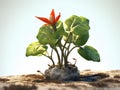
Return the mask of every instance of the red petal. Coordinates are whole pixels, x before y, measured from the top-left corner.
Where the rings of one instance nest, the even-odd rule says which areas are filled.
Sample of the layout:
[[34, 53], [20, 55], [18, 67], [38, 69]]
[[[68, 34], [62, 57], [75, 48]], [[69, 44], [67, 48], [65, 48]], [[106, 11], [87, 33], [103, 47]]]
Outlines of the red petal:
[[35, 17], [44, 22], [48, 24], [51, 24], [50, 20], [48, 20], [48, 19], [43, 17], [39, 17], [35, 16]]
[[51, 17], [53, 22], [55, 19], [55, 13], [53, 8], [50, 15], [50, 19]]
[[61, 16], [60, 12], [59, 15], [55, 18], [55, 22], [57, 22]]

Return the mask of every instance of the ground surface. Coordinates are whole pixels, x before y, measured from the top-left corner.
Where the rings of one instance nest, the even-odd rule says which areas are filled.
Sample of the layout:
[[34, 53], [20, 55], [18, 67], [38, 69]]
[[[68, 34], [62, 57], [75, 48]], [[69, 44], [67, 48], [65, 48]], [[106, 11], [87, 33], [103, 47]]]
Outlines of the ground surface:
[[45, 80], [43, 76], [39, 74], [35, 74], [23, 75], [10, 76], [0, 77], [0, 90], [120, 90], [120, 70], [104, 71], [95, 71], [85, 70], [80, 73], [81, 75], [80, 79], [77, 81], [73, 81], [65, 82], [57, 81]]

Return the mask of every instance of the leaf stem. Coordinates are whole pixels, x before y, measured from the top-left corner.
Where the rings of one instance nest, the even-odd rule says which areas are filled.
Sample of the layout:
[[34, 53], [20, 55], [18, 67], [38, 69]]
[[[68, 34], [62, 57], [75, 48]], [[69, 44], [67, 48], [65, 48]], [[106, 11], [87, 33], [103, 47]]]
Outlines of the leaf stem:
[[53, 60], [52, 56], [47, 56], [49, 55], [41, 54], [48, 58], [52, 61], [53, 66], [55, 66], [54, 60]]
[[60, 60], [60, 56], [58, 51], [57, 48], [54, 48], [55, 51], [57, 55], [58, 59], [58, 64], [61, 69], [60, 65], [61, 61]]
[[59, 46], [59, 47], [61, 51], [61, 58], [60, 67], [64, 66], [63, 65], [64, 53], [62, 47], [62, 43], [60, 41]]
[[[63, 53], [64, 61], [64, 65], [67, 66], [68, 66], [67, 55], [66, 57], [66, 52], [65, 47], [67, 50], [66, 45], [71, 35], [71, 32], [70, 32], [67, 39], [64, 44], [63, 47], [62, 51]], [[64, 52], [64, 50], [65, 50], [65, 51]]]
[[79, 46], [75, 46], [71, 48], [69, 52], [68, 50], [67, 56], [67, 58], [72, 51], [74, 49]]

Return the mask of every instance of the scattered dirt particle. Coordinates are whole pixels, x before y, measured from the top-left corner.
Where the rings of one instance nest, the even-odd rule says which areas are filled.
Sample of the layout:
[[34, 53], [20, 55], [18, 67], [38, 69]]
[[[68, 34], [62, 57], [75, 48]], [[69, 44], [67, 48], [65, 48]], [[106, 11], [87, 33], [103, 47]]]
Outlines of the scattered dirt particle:
[[91, 82], [101, 80], [99, 79], [103, 79], [109, 77], [109, 75], [104, 73], [96, 73], [98, 74], [85, 75], [81, 75], [81, 76], [80, 80], [83, 81]]
[[91, 82], [90, 85], [98, 87], [107, 87], [108, 85], [106, 83], [102, 82]]
[[35, 74], [30, 74], [28, 75], [23, 75], [23, 77], [36, 79], [44, 79], [44, 76]]
[[37, 87], [35, 85], [31, 86], [23, 85], [11, 85], [7, 87], [6, 85], [4, 88], [4, 90], [37, 90]]
[[101, 78], [105, 78], [110, 76], [109, 75], [104, 73], [97, 73], [99, 74], [95, 74], [101, 76]]
[[120, 78], [120, 75], [115, 75], [114, 78]]
[[103, 82], [107, 82], [116, 83], [120, 83], [120, 80], [118, 79], [112, 78], [108, 78], [104, 80], [103, 81]]
[[0, 82], [5, 82], [10, 80], [6, 78], [0, 78]]
[[74, 88], [78, 88], [78, 86], [74, 84], [69, 84], [64, 86], [69, 87], [76, 89]]
[[37, 80], [33, 80], [33, 82], [42, 83], [57, 83], [55, 84], [59, 83], [57, 84], [64, 83], [64, 81], [52, 80], [45, 79], [41, 80], [39, 79], [35, 79]]
[[58, 89], [50, 88], [47, 90], [56, 90]]

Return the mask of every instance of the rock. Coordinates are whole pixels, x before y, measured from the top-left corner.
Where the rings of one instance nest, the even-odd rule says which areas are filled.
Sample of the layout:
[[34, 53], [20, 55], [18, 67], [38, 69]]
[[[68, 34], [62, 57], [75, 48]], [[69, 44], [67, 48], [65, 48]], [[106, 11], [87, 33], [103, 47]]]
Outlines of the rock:
[[80, 78], [80, 73], [76, 66], [70, 66], [66, 67], [61, 67], [63, 68], [56, 67], [48, 69], [45, 71], [45, 75], [47, 79], [53, 80], [66, 81], [78, 81]]

